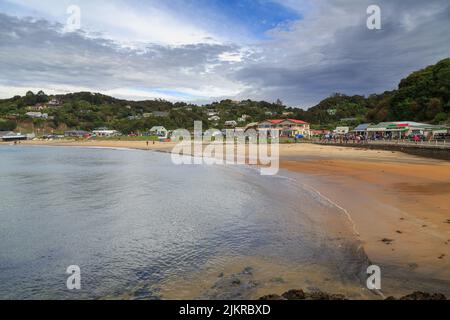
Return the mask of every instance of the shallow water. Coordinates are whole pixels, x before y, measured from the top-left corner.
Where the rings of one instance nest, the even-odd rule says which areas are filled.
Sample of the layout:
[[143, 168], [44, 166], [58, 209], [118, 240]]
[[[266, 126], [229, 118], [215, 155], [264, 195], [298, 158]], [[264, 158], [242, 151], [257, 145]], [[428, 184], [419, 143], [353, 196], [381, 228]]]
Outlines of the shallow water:
[[[315, 287], [328, 284], [332, 288], [352, 288], [357, 291], [362, 287], [361, 280], [366, 260], [342, 210], [298, 182], [281, 176], [262, 177], [256, 169], [245, 167], [197, 166], [175, 166], [171, 164], [170, 155], [145, 151], [54, 147], [1, 146], [0, 151], [0, 294], [1, 299], [62, 299], [121, 298], [228, 298], [253, 297], [263, 291], [244, 288], [239, 292], [226, 286], [218, 287], [211, 278], [220, 272], [227, 276], [245, 266], [252, 267], [255, 285], [270, 290], [268, 283], [285, 276], [281, 284], [295, 288], [305, 284]], [[71, 265], [80, 265], [82, 290], [69, 292], [66, 287], [66, 268]], [[209, 289], [208, 284], [216, 285], [216, 291]], [[195, 285], [204, 279], [205, 287]], [[310, 277], [312, 269], [318, 272]]]

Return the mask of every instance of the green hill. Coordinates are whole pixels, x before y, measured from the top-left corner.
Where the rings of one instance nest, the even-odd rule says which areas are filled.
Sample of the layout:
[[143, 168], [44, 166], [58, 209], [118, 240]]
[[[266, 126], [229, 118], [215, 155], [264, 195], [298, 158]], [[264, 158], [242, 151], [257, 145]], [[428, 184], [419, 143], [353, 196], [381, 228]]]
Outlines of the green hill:
[[[440, 124], [450, 122], [450, 57], [415, 73], [402, 80], [396, 90], [368, 96], [349, 96], [337, 93], [325, 99], [315, 106], [307, 110], [285, 107], [279, 100], [275, 103], [248, 100], [240, 101], [225, 100], [201, 106], [181, 102], [173, 103], [164, 100], [134, 101], [127, 101], [96, 93], [83, 92], [52, 96], [46, 95], [42, 90], [37, 93], [29, 92], [24, 97], [18, 96], [8, 99], [0, 100], [0, 130], [14, 130], [18, 125], [20, 129], [30, 130], [41, 129], [45, 131], [63, 131], [69, 128], [88, 130], [104, 126], [116, 129], [124, 133], [144, 131], [156, 125], [162, 125], [169, 129], [184, 128], [192, 128], [194, 120], [202, 121], [205, 128], [213, 127], [222, 128], [226, 120], [236, 120], [246, 114], [245, 120], [238, 125], [261, 121], [268, 118], [295, 118], [307, 121], [318, 127], [326, 127], [331, 128], [337, 125], [356, 125], [362, 122], [373, 122], [409, 120]], [[25, 114], [30, 111], [46, 113], [49, 117], [45, 119], [32, 119]], [[221, 120], [211, 120], [211, 111], [218, 115]]]

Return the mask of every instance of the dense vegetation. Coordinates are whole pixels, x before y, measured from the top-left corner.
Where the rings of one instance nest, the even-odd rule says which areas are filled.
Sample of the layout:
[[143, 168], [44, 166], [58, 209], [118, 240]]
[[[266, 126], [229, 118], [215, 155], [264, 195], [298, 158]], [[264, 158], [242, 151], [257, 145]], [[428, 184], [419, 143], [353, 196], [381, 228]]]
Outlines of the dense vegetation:
[[440, 124], [449, 122], [450, 106], [450, 59], [445, 59], [434, 65], [413, 73], [401, 81], [397, 90], [385, 92], [381, 94], [374, 94], [367, 97], [359, 96], [348, 96], [340, 94], [336, 94], [322, 101], [316, 106], [306, 111], [299, 110], [296, 115], [312, 123], [321, 125], [352, 124], [363, 122], [401, 121], [405, 120]]
[[[310, 122], [316, 127], [331, 128], [337, 125], [355, 125], [362, 122], [376, 122], [402, 120], [420, 121], [438, 124], [449, 123], [450, 105], [450, 59], [445, 59], [434, 65], [413, 73], [401, 81], [397, 90], [367, 96], [348, 96], [341, 94], [334, 94], [308, 110], [297, 108], [286, 108], [279, 100], [275, 103], [248, 100], [238, 102], [226, 100], [203, 106], [199, 106], [180, 102], [174, 103], [162, 100], [142, 101], [138, 102], [122, 100], [95, 93], [83, 92], [63, 95], [49, 96], [41, 91], [37, 93], [29, 92], [24, 97], [16, 96], [10, 99], [0, 100], [0, 131], [19, 129], [26, 126], [46, 130], [63, 131], [69, 128], [76, 129], [91, 130], [98, 127], [107, 127], [119, 130], [124, 133], [143, 132], [156, 125], [162, 125], [169, 129], [184, 128], [192, 128], [194, 120], [202, 121], [205, 128], [212, 127], [223, 128], [225, 121], [236, 120], [243, 115], [248, 115], [239, 125], [261, 121], [268, 118], [297, 118]], [[25, 114], [30, 111], [41, 105], [40, 111], [49, 115], [49, 119], [32, 119]], [[220, 120], [209, 120], [208, 111], [217, 111]], [[52, 106], [47, 103], [54, 98], [61, 102], [59, 106]]]

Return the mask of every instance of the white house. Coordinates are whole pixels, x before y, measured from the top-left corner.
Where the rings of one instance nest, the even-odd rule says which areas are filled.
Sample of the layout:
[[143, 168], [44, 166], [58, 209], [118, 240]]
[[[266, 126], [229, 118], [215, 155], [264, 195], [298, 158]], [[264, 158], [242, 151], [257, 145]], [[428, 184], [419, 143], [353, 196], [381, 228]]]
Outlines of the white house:
[[28, 112], [24, 115], [26, 115], [29, 117], [34, 118], [38, 118], [47, 119], [48, 118], [48, 114], [47, 113], [35, 112]]
[[245, 122], [248, 120], [246, 119], [252, 118], [248, 115], [245, 114], [243, 115], [239, 118], [238, 117], [238, 122]]
[[220, 121], [221, 118], [219, 116], [215, 115], [207, 119], [210, 121], [216, 121], [214, 122]]
[[120, 135], [120, 133], [116, 130], [111, 130], [107, 128], [97, 128], [99, 129], [93, 130], [93, 134], [99, 137], [111, 137]]
[[225, 127], [234, 128], [237, 126], [237, 122], [233, 120], [231, 121], [226, 121], [224, 124]]
[[295, 137], [299, 135], [306, 137], [310, 137], [311, 135], [310, 124], [304, 121], [295, 119], [275, 119], [271, 120], [267, 120], [262, 122], [258, 124], [258, 130], [266, 130], [270, 129], [273, 130], [277, 130], [280, 132], [280, 136], [285, 137]]
[[160, 138], [167, 139], [168, 137], [168, 131], [165, 127], [161, 126], [155, 126], [150, 129], [150, 134], [158, 136]]

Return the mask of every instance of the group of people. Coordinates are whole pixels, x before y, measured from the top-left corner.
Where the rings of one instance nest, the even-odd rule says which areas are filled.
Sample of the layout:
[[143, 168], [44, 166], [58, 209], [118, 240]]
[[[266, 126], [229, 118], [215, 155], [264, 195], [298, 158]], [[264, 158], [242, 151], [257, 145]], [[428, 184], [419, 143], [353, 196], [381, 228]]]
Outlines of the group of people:
[[320, 141], [322, 142], [326, 142], [331, 143], [331, 142], [343, 144], [352, 143], [357, 144], [366, 143], [367, 141], [367, 137], [363, 135], [351, 133], [352, 134], [343, 134], [345, 135], [337, 134], [333, 134], [332, 133], [321, 136]]

